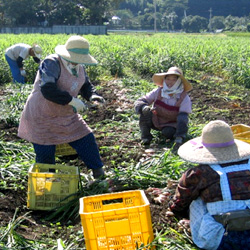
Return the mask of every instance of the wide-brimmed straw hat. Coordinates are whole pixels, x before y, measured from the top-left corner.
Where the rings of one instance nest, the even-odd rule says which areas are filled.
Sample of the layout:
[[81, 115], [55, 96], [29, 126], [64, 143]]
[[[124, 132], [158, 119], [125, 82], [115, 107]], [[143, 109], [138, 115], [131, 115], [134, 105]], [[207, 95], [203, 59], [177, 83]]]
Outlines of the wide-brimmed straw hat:
[[80, 36], [71, 36], [67, 41], [65, 45], [59, 45], [55, 48], [55, 52], [64, 59], [70, 62], [79, 64], [92, 65], [96, 65], [97, 61], [89, 54], [89, 42], [84, 38]]
[[154, 83], [159, 86], [162, 87], [163, 85], [163, 81], [166, 75], [176, 75], [180, 77], [182, 81], [184, 88], [185, 91], [187, 92], [191, 90], [192, 89], [192, 85], [187, 81], [183, 75], [183, 71], [180, 68], [176, 67], [170, 67], [167, 72], [159, 73], [154, 74], [152, 78]]
[[42, 55], [42, 48], [38, 45], [36, 44], [32, 46], [32, 49], [36, 57], [40, 59]]
[[178, 150], [179, 156], [185, 160], [190, 162], [204, 164], [220, 164], [225, 163], [236, 162], [241, 160], [250, 159], [250, 144], [236, 139], [234, 139], [232, 130], [230, 126], [226, 122], [219, 120], [209, 122], [203, 129], [201, 137], [190, 140], [182, 145]]

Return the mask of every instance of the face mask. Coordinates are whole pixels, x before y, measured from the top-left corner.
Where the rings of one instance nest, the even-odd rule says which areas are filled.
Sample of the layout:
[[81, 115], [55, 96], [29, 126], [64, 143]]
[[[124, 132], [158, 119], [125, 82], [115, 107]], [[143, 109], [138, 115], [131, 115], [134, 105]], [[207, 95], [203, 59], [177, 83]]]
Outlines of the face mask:
[[180, 76], [175, 83], [171, 88], [167, 87], [167, 86], [164, 79], [163, 84], [163, 88], [161, 92], [161, 96], [168, 99], [172, 96], [174, 95], [174, 96], [179, 93], [182, 93], [184, 89], [184, 87], [182, 83]]
[[79, 64], [77, 64], [75, 65], [63, 59], [62, 60], [62, 61], [65, 67], [68, 71], [69, 73], [77, 77], [78, 77], [79, 69]]
[[71, 74], [78, 77], [79, 69], [79, 65], [77, 64], [78, 65], [73, 65], [73, 64], [68, 62], [68, 65], [67, 66], [69, 70], [70, 73], [71, 71]]

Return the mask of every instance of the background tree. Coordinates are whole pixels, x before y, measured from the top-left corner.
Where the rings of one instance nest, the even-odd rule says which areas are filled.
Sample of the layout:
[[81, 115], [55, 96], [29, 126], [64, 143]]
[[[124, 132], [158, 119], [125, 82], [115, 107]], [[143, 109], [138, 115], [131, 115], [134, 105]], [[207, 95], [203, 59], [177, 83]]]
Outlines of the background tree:
[[143, 11], [147, 6], [148, 1], [146, 0], [124, 0], [126, 1], [121, 1], [121, 3], [119, 5], [119, 9], [127, 9], [131, 10], [131, 11], [135, 17], [137, 15], [142, 15], [144, 14]]
[[236, 22], [235, 26], [230, 30], [235, 31], [240, 31], [244, 32], [247, 31], [247, 25], [249, 22], [249, 18], [245, 17], [236, 17]]
[[[161, 0], [61, 0], [33, 0], [31, 5], [29, 0], [0, 0], [0, 26], [29, 26], [40, 25], [45, 26], [45, 23], [51, 26], [55, 24], [59, 25], [63, 24], [68, 25], [102, 25], [110, 20], [114, 14], [121, 18], [121, 23], [124, 28], [143, 29], [154, 29], [156, 15], [156, 30], [180, 30], [183, 28], [188, 32], [198, 32], [209, 28], [205, 27], [205, 19], [199, 19], [197, 16], [204, 17], [210, 20], [212, 30], [220, 29], [236, 31], [243, 31], [247, 30], [247, 25], [250, 21], [249, 15], [250, 9], [250, 0]], [[202, 23], [195, 23], [200, 20]]]
[[248, 0], [189, 0], [188, 3], [188, 15], [199, 15], [204, 17], [209, 18], [210, 13], [209, 11], [210, 7], [214, 16], [223, 16], [225, 17], [229, 15], [243, 17], [241, 16], [246, 16], [249, 14], [250, 6], [250, 1]]
[[250, 23], [248, 23], [247, 26], [247, 31], [250, 32]]
[[225, 26], [226, 30], [230, 30], [235, 26], [237, 22], [236, 18], [230, 15], [226, 17], [225, 20]]
[[115, 12], [117, 16], [121, 18], [120, 25], [120, 26], [125, 27], [129, 27], [133, 26], [133, 22], [135, 26], [135, 24], [133, 20], [134, 18], [134, 16], [131, 10], [125, 9], [127, 10], [118, 10]]
[[177, 0], [163, 0], [165, 1], [161, 1], [159, 5], [159, 13], [160, 11], [163, 15], [164, 16], [169, 19], [169, 26], [170, 24], [169, 30], [180, 29], [181, 29], [181, 21], [184, 17], [187, 9], [188, 7], [188, 0], [181, 0], [183, 1]]
[[193, 33], [197, 33], [203, 30], [206, 30], [208, 26], [208, 19], [205, 18], [200, 16], [190, 16], [192, 15], [188, 16], [182, 20], [182, 26], [184, 31], [190, 33], [195, 32]]
[[225, 27], [225, 23], [224, 25], [225, 19], [223, 16], [214, 16], [213, 18], [212, 16], [211, 23], [211, 29], [213, 30], [220, 29], [224, 29]]
[[103, 20], [111, 14], [112, 10], [117, 9], [117, 7], [122, 0], [70, 0], [72, 1], [64, 0], [32, 0], [32, 5], [30, 0], [0, 0], [0, 8], [2, 15], [3, 15], [10, 20], [12, 24], [17, 26], [22, 25], [37, 25], [41, 20], [41, 13], [45, 13], [45, 17], [49, 20], [49, 25], [60, 24], [74, 25], [80, 23], [84, 24], [99, 25], [103, 25]]
[[78, 23], [81, 18], [82, 14], [81, 10], [77, 4], [77, 1], [72, 1], [58, 0], [54, 2], [51, 7], [52, 7], [48, 14], [48, 18], [49, 24], [56, 25], [63, 25], [61, 24], [68, 25], [74, 25]]
[[84, 22], [85, 24], [98, 25], [103, 25], [103, 22], [108, 20], [112, 16], [113, 10], [117, 9], [121, 0], [83, 0], [82, 3], [85, 8], [84, 11]]
[[171, 31], [175, 30], [175, 24], [177, 24], [176, 20], [177, 20], [178, 17], [175, 12], [172, 12], [168, 14], [167, 13], [164, 15], [162, 15], [161, 22], [161, 27], [162, 29], [166, 29], [170, 31]]
[[30, 1], [31, 0], [19, 0], [21, 1], [14, 0], [10, 0], [6, 1], [4, 0], [0, 0], [0, 4], [2, 8], [3, 14], [6, 18], [8, 18], [13, 25], [36, 25], [36, 17], [37, 7], [39, 4], [39, 0], [36, 0], [32, 1], [32, 5]]

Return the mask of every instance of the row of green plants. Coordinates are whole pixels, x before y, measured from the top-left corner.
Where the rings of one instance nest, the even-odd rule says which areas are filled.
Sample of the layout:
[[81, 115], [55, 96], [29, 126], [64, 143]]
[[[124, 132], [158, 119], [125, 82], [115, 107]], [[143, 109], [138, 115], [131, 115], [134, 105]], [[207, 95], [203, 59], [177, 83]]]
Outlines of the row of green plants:
[[[89, 41], [91, 45], [90, 49], [91, 53], [99, 62], [98, 67], [88, 67], [88, 71], [89, 75], [92, 80], [99, 79], [103, 77], [125, 77], [129, 74], [135, 74], [145, 79], [149, 79], [156, 72], [162, 72], [166, 70], [171, 66], [176, 65], [182, 68], [188, 77], [192, 77], [197, 72], [207, 72], [227, 79], [229, 82], [238, 84], [246, 87], [250, 87], [250, 83], [249, 79], [250, 73], [250, 40], [240, 36], [234, 36], [223, 34], [217, 35], [205, 34], [201, 35], [189, 34], [174, 34], [160, 33], [142, 34], [138, 33], [132, 34], [111, 34], [98, 36], [88, 35], [85, 36]], [[11, 75], [4, 57], [4, 52], [6, 48], [16, 43], [23, 42], [30, 44], [37, 43], [43, 48], [43, 57], [54, 52], [54, 48], [59, 44], [64, 44], [70, 35], [47, 35], [23, 34], [19, 35], [9, 34], [2, 34], [0, 37], [0, 84], [11, 82]], [[28, 82], [32, 83], [34, 79], [38, 66], [31, 60], [26, 61], [25, 65], [28, 75]]]

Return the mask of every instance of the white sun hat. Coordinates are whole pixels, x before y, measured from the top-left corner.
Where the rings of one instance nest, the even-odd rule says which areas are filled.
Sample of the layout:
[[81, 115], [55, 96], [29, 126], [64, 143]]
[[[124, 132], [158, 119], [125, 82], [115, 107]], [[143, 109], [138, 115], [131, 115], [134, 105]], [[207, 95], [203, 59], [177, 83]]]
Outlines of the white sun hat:
[[42, 48], [38, 45], [36, 44], [32, 46], [32, 49], [36, 57], [40, 59], [42, 55]]
[[56, 46], [55, 51], [56, 53], [64, 59], [70, 62], [79, 64], [92, 65], [96, 65], [97, 61], [89, 54], [89, 43], [86, 39], [81, 36], [71, 36], [67, 41], [65, 45], [60, 45]]

